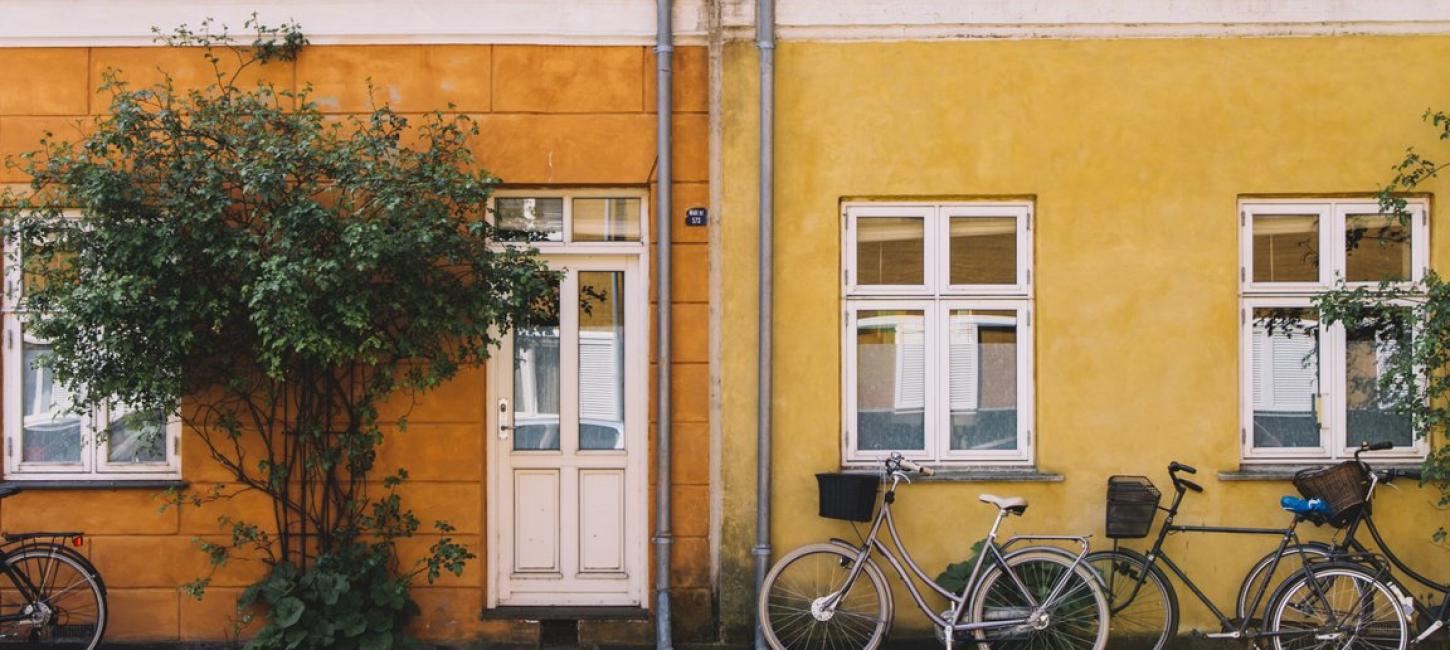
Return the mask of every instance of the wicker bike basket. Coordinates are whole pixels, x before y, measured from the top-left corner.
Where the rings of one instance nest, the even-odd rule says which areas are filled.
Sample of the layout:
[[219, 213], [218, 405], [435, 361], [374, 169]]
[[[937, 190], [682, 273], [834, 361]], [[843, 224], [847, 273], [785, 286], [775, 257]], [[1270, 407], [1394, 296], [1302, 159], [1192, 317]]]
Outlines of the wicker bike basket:
[[1369, 487], [1369, 475], [1365, 468], [1357, 461], [1346, 461], [1327, 467], [1301, 470], [1294, 475], [1293, 484], [1305, 498], [1324, 500], [1333, 514], [1328, 521], [1334, 527], [1344, 527], [1366, 503]]
[[880, 474], [840, 473], [821, 473], [816, 475], [819, 489], [819, 516], [827, 518], [870, 523], [875, 506], [877, 490], [881, 482]]
[[1153, 524], [1161, 497], [1159, 490], [1144, 476], [1111, 476], [1108, 481], [1108, 489], [1106, 515], [1106, 536], [1113, 539], [1140, 538], [1147, 536]]

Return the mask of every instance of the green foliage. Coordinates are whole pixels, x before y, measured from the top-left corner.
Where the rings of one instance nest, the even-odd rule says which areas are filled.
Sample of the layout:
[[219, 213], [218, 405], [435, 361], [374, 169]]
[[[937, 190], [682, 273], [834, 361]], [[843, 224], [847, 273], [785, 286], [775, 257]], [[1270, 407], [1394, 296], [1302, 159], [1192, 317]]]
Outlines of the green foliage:
[[[407, 472], [386, 476], [381, 499], [368, 495], [384, 429], [382, 401], [427, 390], [486, 360], [498, 339], [556, 300], [557, 278], [527, 245], [498, 245], [503, 236], [486, 219], [486, 205], [498, 179], [477, 168], [469, 142], [479, 129], [467, 116], [436, 113], [412, 120], [381, 106], [362, 117], [325, 118], [305, 88], [238, 87], [241, 72], [250, 67], [295, 60], [307, 41], [297, 25], [267, 28], [254, 19], [246, 24], [256, 35], [245, 46], [207, 23], [163, 38], [168, 45], [194, 47], [213, 67], [215, 81], [199, 89], [179, 89], [168, 74], [153, 87], [132, 87], [115, 70], [102, 73], [109, 109], [76, 142], [45, 136], [40, 149], [12, 162], [34, 179], [25, 191], [0, 194], [0, 220], [18, 250], [25, 330], [52, 343], [52, 352], [39, 361], [76, 392], [78, 410], [113, 404], [183, 419], [189, 444], [200, 444], [233, 478], [226, 486], [168, 493], [168, 506], [197, 507], [256, 491], [273, 500], [273, 521], [218, 520], [229, 540], [197, 543], [215, 569], [240, 556], [269, 563], [272, 572], [247, 597], [271, 615], [258, 647], [390, 647], [403, 641], [403, 625], [416, 611], [405, 591], [413, 577], [458, 573], [473, 554], [450, 539], [451, 527], [439, 521], [430, 555], [403, 573], [396, 572], [394, 539], [415, 535], [421, 526], [396, 492]], [[204, 576], [184, 588], [199, 598], [210, 579]]]
[[[1388, 353], [1381, 363], [1379, 375], [1373, 386], [1350, 386], [1351, 390], [1366, 391], [1391, 412], [1409, 417], [1417, 438], [1431, 441], [1431, 451], [1423, 465], [1423, 481], [1440, 489], [1440, 507], [1450, 506], [1450, 446], [1445, 445], [1445, 436], [1450, 420], [1450, 338], [1450, 285], [1435, 271], [1429, 270], [1422, 281], [1413, 283], [1380, 282], [1377, 286], [1349, 286], [1341, 280], [1334, 290], [1315, 299], [1326, 325], [1340, 324], [1350, 330], [1373, 335], [1377, 348]], [[1405, 193], [1436, 178], [1445, 167], [1411, 148], [1394, 168], [1394, 178], [1379, 193], [1381, 211], [1398, 219], [1401, 233], [1411, 232], [1411, 218]], [[1435, 128], [1441, 141], [1450, 140], [1450, 113], [1427, 111], [1424, 119]], [[1361, 245], [1363, 233], [1348, 232], [1348, 248]], [[1433, 534], [1435, 541], [1444, 541], [1447, 529], [1440, 524]]]
[[984, 540], [979, 540], [971, 546], [971, 555], [965, 560], [949, 564], [934, 580], [937, 585], [954, 594], [962, 594], [967, 587], [969, 580], [983, 549]]

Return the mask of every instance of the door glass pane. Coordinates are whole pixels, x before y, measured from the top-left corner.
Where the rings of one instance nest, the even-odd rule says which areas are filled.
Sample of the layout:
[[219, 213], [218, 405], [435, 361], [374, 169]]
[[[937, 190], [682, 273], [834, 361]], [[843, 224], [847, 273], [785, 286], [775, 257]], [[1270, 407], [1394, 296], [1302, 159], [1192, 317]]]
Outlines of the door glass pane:
[[1017, 244], [1016, 219], [1012, 217], [952, 217], [950, 221], [950, 283], [956, 285], [970, 284], [975, 285], [997, 284], [1012, 285], [1017, 284]]
[[573, 200], [572, 226], [572, 240], [578, 242], [599, 242], [636, 241], [640, 240], [639, 223], [641, 208], [640, 198], [580, 198]]
[[1317, 215], [1255, 215], [1253, 223], [1253, 282], [1317, 282], [1319, 278], [1319, 263], [1318, 240], [1319, 219]]
[[579, 303], [579, 375], [578, 382], [580, 422], [579, 427], [579, 448], [585, 450], [624, 449], [624, 273], [616, 271], [583, 271], [578, 274], [580, 290]]
[[924, 450], [925, 432], [926, 360], [924, 315], [922, 311], [896, 311], [873, 310], [857, 312], [857, 417], [858, 447], [863, 450]]
[[50, 345], [23, 344], [22, 446], [21, 457], [24, 463], [79, 464], [81, 460], [81, 417], [71, 411], [73, 402], [71, 392], [55, 380], [51, 370], [36, 367], [36, 362], [50, 352]]
[[558, 242], [563, 241], [563, 198], [539, 198], [499, 197], [495, 201], [496, 221], [499, 229], [506, 232], [500, 234], [516, 233], [516, 238], [523, 238], [523, 234], [534, 234], [543, 241]]
[[924, 219], [917, 217], [870, 217], [857, 219], [856, 283], [860, 285], [919, 285], [924, 283]]
[[951, 428], [951, 450], [1011, 450], [1017, 448], [1017, 319], [1015, 310], [953, 310], [950, 315], [949, 384]]
[[559, 298], [557, 286], [552, 296], [541, 305], [532, 323], [517, 330], [514, 335], [514, 450], [558, 450], [560, 437], [560, 349]]
[[1351, 214], [1346, 216], [1346, 280], [1353, 282], [1408, 281], [1411, 277], [1411, 236], [1407, 228], [1395, 216], [1374, 214]]
[[120, 408], [112, 408], [105, 435], [107, 444], [107, 460], [112, 463], [161, 463], [166, 461], [166, 418], [160, 411], [133, 412]]
[[1254, 308], [1252, 338], [1253, 441], [1257, 448], [1316, 448], [1320, 446], [1319, 372], [1320, 356], [1319, 338], [1320, 328], [1318, 312], [1308, 308]]
[[1408, 414], [1396, 413], [1392, 405], [1407, 396], [1406, 386], [1397, 375], [1392, 386], [1384, 386], [1380, 383], [1389, 375], [1395, 356], [1408, 342], [1408, 334], [1403, 328], [1385, 324], [1364, 323], [1346, 326], [1346, 397], [1347, 443], [1353, 448], [1364, 442], [1391, 441], [1396, 447], [1409, 446], [1414, 443], [1412, 422]]

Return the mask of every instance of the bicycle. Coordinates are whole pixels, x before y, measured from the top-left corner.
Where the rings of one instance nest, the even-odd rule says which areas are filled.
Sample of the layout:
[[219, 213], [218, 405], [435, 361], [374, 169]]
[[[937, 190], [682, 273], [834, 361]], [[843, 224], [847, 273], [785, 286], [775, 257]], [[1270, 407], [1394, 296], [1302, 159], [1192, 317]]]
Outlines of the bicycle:
[[[68, 541], [78, 546], [84, 542], [81, 532], [36, 532], [19, 534], [5, 534], [0, 540], [0, 572], [9, 582], [0, 581], [0, 647], [12, 645], [33, 648], [92, 650], [99, 645], [104, 634], [107, 618], [106, 590], [98, 572], [82, 554], [67, 545]], [[21, 487], [0, 488], [0, 499], [21, 493]]]
[[[758, 601], [758, 615], [766, 642], [777, 650], [807, 647], [872, 649], [883, 643], [893, 621], [894, 603], [885, 575], [872, 556], [884, 557], [908, 589], [916, 605], [939, 630], [948, 650], [959, 641], [977, 644], [981, 650], [1043, 647], [1100, 650], [1107, 644], [1108, 604], [1095, 576], [1083, 562], [1088, 552], [1088, 538], [1071, 536], [1013, 536], [1000, 545], [995, 541], [1004, 518], [1026, 512], [1028, 501], [983, 494], [978, 498], [998, 510], [962, 592], [954, 593], [932, 581], [910, 555], [897, 530], [891, 511], [900, 482], [911, 483], [909, 471], [930, 477], [934, 472], [895, 453], [885, 460], [885, 474], [819, 474], [822, 516], [872, 524], [859, 546], [841, 539], [799, 547], [782, 557], [765, 578]], [[913, 575], [951, 604], [945, 612], [933, 612], [913, 580]], [[1052, 546], [1011, 547], [1028, 540], [1078, 543], [1081, 549], [1077, 554]], [[885, 478], [890, 481], [875, 517], [876, 492]], [[877, 539], [884, 527], [901, 558]]]
[[[1301, 471], [1296, 477], [1296, 482], [1304, 496], [1321, 498], [1326, 519], [1344, 529], [1343, 536], [1331, 544], [1320, 544], [1314, 552], [1327, 558], [1360, 557], [1385, 558], [1392, 567], [1415, 582], [1441, 595], [1441, 603], [1432, 609], [1411, 596], [1404, 595], [1409, 591], [1400, 588], [1394, 574], [1390, 572], [1389, 581], [1398, 594], [1407, 618], [1412, 612], [1422, 622], [1408, 645], [1417, 645], [1444, 629], [1450, 621], [1450, 584], [1440, 583], [1418, 572], [1397, 555], [1384, 539], [1373, 518], [1372, 499], [1378, 485], [1391, 483], [1398, 478], [1420, 480], [1423, 476], [1419, 469], [1394, 468], [1375, 470], [1359, 456], [1364, 452], [1393, 449], [1392, 442], [1362, 443], [1353, 460], [1327, 468]], [[1286, 582], [1280, 590], [1303, 589], [1308, 576], [1292, 576], [1293, 586]], [[1355, 537], [1362, 526], [1369, 531], [1374, 545], [1373, 549]], [[1303, 608], [1302, 604], [1293, 602], [1292, 597], [1284, 596], [1289, 608]], [[1319, 486], [1327, 482], [1341, 486], [1339, 490]]]
[[[1276, 648], [1298, 647], [1298, 641], [1331, 642], [1348, 635], [1359, 641], [1387, 641], [1391, 644], [1343, 647], [1403, 647], [1408, 639], [1408, 625], [1399, 607], [1400, 597], [1382, 568], [1373, 568], [1374, 558], [1352, 557], [1332, 553], [1322, 558], [1306, 550], [1316, 548], [1300, 542], [1296, 530], [1301, 522], [1323, 523], [1321, 512], [1305, 503], [1280, 502], [1294, 517], [1287, 528], [1265, 528], [1189, 525], [1174, 523], [1186, 492], [1202, 493], [1204, 489], [1178, 473], [1196, 474], [1193, 467], [1174, 461], [1167, 467], [1175, 492], [1170, 507], [1159, 506], [1159, 493], [1146, 478], [1117, 476], [1109, 479], [1108, 536], [1114, 539], [1114, 550], [1091, 553], [1086, 560], [1098, 573], [1110, 602], [1113, 634], [1150, 643], [1155, 650], [1165, 648], [1176, 635], [1179, 618], [1177, 593], [1161, 567], [1167, 567], [1218, 620], [1221, 631], [1203, 635], [1209, 638], [1243, 640], [1258, 648], [1258, 639], [1269, 639]], [[1186, 532], [1278, 536], [1279, 546], [1241, 584], [1234, 617], [1227, 616], [1162, 548], [1168, 534]], [[1166, 513], [1150, 551], [1145, 554], [1118, 546], [1118, 539], [1147, 537], [1157, 512]], [[1297, 572], [1270, 595], [1270, 581], [1257, 577], [1272, 576], [1286, 558], [1297, 558]], [[1266, 601], [1276, 616], [1260, 622], [1244, 612], [1254, 612]], [[1296, 576], [1313, 576], [1319, 580], [1302, 583], [1305, 589], [1285, 590]], [[1283, 617], [1298, 611], [1305, 612], [1304, 620]], [[1292, 602], [1311, 605], [1297, 611], [1286, 604]]]

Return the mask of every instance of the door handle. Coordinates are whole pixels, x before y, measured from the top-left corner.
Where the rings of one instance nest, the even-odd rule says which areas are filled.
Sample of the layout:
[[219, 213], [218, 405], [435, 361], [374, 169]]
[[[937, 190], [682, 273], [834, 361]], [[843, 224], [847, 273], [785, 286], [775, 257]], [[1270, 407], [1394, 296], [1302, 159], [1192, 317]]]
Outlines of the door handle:
[[507, 440], [513, 427], [511, 423], [512, 414], [507, 399], [500, 399], [498, 402], [499, 415], [498, 416], [498, 438], [501, 440]]

